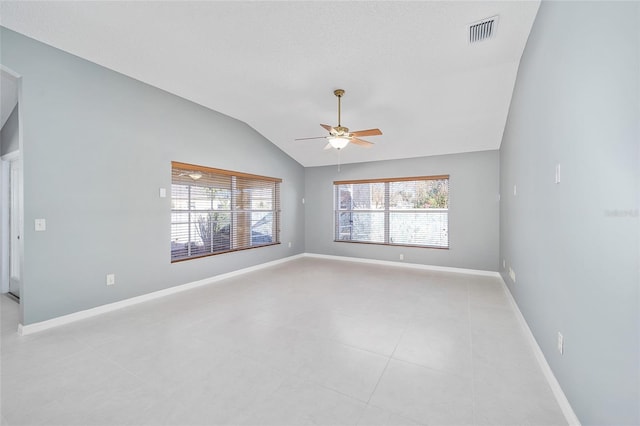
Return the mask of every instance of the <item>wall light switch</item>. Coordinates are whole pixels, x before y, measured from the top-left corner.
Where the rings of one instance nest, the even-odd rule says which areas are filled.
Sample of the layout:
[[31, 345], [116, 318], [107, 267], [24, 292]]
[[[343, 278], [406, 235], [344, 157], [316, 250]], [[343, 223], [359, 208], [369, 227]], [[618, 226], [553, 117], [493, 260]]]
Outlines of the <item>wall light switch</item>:
[[564, 340], [563, 335], [559, 332], [558, 331], [557, 338], [557, 348], [560, 354], [562, 355], [564, 351]]
[[46, 220], [44, 219], [35, 219], [35, 231], [45, 231], [46, 229]]
[[106, 277], [106, 285], [108, 286], [115, 285], [115, 274], [107, 274]]
[[159, 194], [160, 198], [166, 198], [166, 188], [160, 188], [159, 190]]
[[517, 188], [515, 184], [513, 186], [513, 195], [516, 196], [517, 194]]
[[560, 169], [560, 164], [558, 163], [555, 168], [555, 183], [558, 184], [560, 183], [560, 176], [561, 178]]

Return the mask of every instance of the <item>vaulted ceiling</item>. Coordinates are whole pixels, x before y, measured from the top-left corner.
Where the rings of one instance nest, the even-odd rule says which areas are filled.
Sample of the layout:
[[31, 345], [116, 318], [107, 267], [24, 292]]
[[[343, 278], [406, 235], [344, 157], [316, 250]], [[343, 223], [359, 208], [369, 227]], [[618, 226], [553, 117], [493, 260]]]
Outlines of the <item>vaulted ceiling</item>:
[[[369, 1], [246, 1], [135, 1], [113, 2], [3, 1], [0, 7], [0, 25], [245, 122], [306, 167], [338, 163], [337, 151], [324, 151], [325, 140], [293, 141], [297, 138], [326, 135], [319, 123], [337, 125], [337, 103], [332, 90], [339, 88], [347, 90], [342, 102], [342, 124], [353, 130], [380, 128], [384, 135], [366, 138], [376, 144], [369, 149], [350, 145], [341, 152], [340, 161], [346, 163], [499, 149], [521, 55], [539, 6], [539, 1], [433, 1], [425, 2]], [[469, 43], [468, 25], [498, 15], [494, 37], [478, 43]]]

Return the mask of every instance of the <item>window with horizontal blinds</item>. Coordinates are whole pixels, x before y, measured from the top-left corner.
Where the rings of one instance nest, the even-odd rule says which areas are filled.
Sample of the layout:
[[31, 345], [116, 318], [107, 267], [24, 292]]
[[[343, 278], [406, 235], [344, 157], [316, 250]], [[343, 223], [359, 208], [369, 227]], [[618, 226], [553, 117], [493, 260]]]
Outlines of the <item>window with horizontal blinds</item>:
[[334, 181], [334, 204], [335, 241], [440, 248], [449, 248], [448, 229], [449, 175], [342, 181]]
[[280, 187], [281, 179], [261, 176], [176, 162], [172, 162], [171, 215], [171, 262], [275, 244], [279, 244], [280, 220]]

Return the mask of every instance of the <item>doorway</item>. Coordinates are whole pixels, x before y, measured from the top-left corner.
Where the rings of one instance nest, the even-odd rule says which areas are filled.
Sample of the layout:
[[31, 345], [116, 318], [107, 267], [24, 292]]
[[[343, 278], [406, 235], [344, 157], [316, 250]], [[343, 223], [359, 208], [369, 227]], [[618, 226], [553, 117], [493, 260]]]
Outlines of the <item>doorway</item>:
[[0, 99], [0, 113], [2, 120], [0, 124], [0, 196], [1, 200], [0, 219], [0, 281], [1, 291], [18, 301], [21, 295], [23, 255], [23, 197], [21, 144], [22, 144], [20, 108], [19, 98], [21, 78], [0, 64]]
[[20, 154], [16, 151], [2, 157], [2, 216], [3, 274], [3, 293], [7, 293], [14, 298], [19, 300], [20, 294], [21, 270], [21, 256], [20, 245], [22, 225], [22, 209], [20, 195], [21, 187]]

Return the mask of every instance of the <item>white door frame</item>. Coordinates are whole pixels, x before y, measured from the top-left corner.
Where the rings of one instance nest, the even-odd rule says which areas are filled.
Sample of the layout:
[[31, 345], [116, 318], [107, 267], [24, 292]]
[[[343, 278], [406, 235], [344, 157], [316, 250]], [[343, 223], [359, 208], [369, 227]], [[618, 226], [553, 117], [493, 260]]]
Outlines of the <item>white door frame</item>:
[[[15, 202], [17, 205], [17, 212], [21, 213], [22, 209], [22, 202], [21, 161], [19, 151], [15, 151], [0, 157], [1, 183], [2, 187], [0, 191], [2, 199], [2, 210], [0, 210], [2, 242], [1, 253], [1, 285], [2, 293], [6, 293], [10, 290], [11, 276], [12, 269], [17, 268], [17, 277], [21, 277], [22, 254], [19, 240], [13, 239], [13, 234], [22, 235], [23, 226], [22, 219], [22, 213], [17, 218], [17, 223], [12, 225], [10, 212]], [[15, 181], [11, 179], [11, 172], [13, 167], [17, 167], [18, 177], [17, 186]], [[12, 190], [16, 192], [17, 199], [12, 200]], [[14, 256], [12, 260], [12, 252]], [[16, 261], [19, 263], [12, 263]]]
[[[10, 179], [10, 163], [15, 160], [19, 169], [18, 189], [19, 220], [18, 231], [21, 238], [17, 240], [18, 264], [18, 274], [20, 278], [20, 297], [24, 296], [24, 213], [24, 187], [23, 156], [23, 125], [22, 92], [22, 77], [12, 70], [0, 64], [0, 72], [7, 74], [16, 80], [18, 89], [18, 150], [0, 157], [0, 200], [2, 201], [0, 211], [0, 265], [0, 287], [2, 294], [9, 290], [10, 278], [10, 269], [9, 256], [10, 250], [9, 229]], [[23, 306], [21, 302], [19, 323], [23, 324]]]

